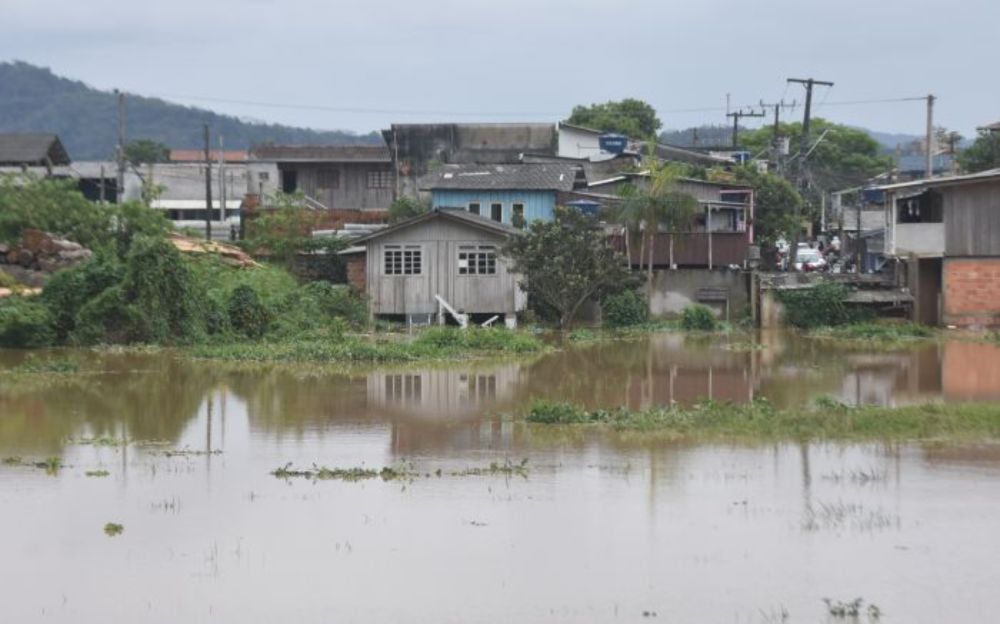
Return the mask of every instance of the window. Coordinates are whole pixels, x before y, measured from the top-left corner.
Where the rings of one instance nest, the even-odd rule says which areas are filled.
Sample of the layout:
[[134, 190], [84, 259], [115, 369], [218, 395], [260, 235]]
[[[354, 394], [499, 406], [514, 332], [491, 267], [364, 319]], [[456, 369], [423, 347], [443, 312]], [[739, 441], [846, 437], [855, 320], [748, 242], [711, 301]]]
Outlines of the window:
[[498, 222], [502, 222], [502, 203], [492, 203], [491, 206], [491, 219]]
[[419, 402], [422, 398], [422, 379], [420, 375], [400, 374], [395, 375], [386, 375], [385, 380], [385, 397], [388, 402], [399, 403], [404, 403], [414, 401]]
[[488, 245], [468, 245], [466, 246], [459, 246], [458, 263], [458, 269], [459, 275], [496, 275], [496, 262], [497, 252], [496, 247]]
[[420, 246], [416, 245], [386, 245], [384, 249], [384, 275], [420, 275], [422, 272], [422, 250]]
[[512, 206], [512, 214], [511, 223], [515, 224], [519, 227], [524, 227], [525, 223], [524, 216], [524, 203], [513, 203]]
[[468, 210], [471, 214], [480, 215], [481, 213], [481, 204], [478, 202], [472, 202], [468, 204]]
[[334, 189], [339, 188], [339, 175], [340, 171], [336, 169], [321, 169], [317, 171], [317, 188], [322, 189]]
[[269, 172], [262, 171], [258, 173], [258, 180], [262, 182], [268, 181], [269, 179]]
[[369, 189], [386, 188], [390, 188], [392, 183], [391, 180], [391, 171], [367, 171], [367, 186]]

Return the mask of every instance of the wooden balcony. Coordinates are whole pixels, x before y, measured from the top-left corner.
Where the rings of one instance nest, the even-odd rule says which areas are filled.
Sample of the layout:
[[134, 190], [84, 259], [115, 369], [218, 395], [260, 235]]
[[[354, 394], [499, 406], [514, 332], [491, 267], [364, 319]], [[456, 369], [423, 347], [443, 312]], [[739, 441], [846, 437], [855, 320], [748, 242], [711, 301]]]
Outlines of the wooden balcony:
[[[697, 233], [673, 233], [673, 259], [675, 264], [682, 267], [715, 267], [733, 265], [743, 265], [747, 257], [748, 244], [746, 232], [712, 232], [711, 234], [701, 232]], [[670, 266], [670, 233], [662, 232], [656, 235], [653, 252], [653, 266], [666, 268]], [[636, 235], [630, 237], [631, 265], [638, 265], [641, 243], [640, 237]], [[618, 233], [611, 237], [613, 246], [624, 254], [625, 248], [624, 237]], [[643, 262], [648, 261], [648, 249]]]

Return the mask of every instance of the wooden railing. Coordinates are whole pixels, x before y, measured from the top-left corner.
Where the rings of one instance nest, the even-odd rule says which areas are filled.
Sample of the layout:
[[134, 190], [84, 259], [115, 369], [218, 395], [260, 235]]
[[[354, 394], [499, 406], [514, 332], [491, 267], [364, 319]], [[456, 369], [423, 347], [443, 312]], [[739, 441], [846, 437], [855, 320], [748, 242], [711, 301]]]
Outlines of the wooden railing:
[[[743, 265], [747, 257], [748, 245], [746, 232], [714, 232], [710, 234], [703, 233], [673, 233], [673, 263], [679, 266], [696, 267], [715, 267], [733, 265]], [[660, 232], [656, 235], [653, 247], [653, 267], [670, 267], [671, 233]], [[631, 234], [629, 242], [632, 266], [640, 264], [641, 235]], [[612, 243], [616, 249], [624, 253], [625, 249], [624, 235], [616, 234], [612, 236]], [[649, 250], [646, 248], [642, 263], [648, 262]]]

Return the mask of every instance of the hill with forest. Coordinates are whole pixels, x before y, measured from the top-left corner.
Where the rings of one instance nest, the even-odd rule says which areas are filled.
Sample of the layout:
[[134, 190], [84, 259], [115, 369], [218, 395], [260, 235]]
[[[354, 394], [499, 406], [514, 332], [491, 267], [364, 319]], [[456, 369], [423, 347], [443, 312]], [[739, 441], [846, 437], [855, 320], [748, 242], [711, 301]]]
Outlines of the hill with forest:
[[[49, 69], [18, 61], [0, 63], [0, 132], [53, 132], [59, 135], [74, 161], [113, 158], [117, 131], [117, 101], [114, 92], [98, 90], [82, 82], [54, 75]], [[208, 123], [214, 136], [223, 135], [227, 149], [245, 149], [254, 144], [373, 144], [382, 141], [376, 131], [365, 135], [344, 131], [315, 130], [275, 124], [251, 122], [203, 109], [171, 103], [161, 99], [129, 94], [127, 100], [127, 140], [150, 139], [174, 148], [193, 148], [202, 146], [202, 125]]]

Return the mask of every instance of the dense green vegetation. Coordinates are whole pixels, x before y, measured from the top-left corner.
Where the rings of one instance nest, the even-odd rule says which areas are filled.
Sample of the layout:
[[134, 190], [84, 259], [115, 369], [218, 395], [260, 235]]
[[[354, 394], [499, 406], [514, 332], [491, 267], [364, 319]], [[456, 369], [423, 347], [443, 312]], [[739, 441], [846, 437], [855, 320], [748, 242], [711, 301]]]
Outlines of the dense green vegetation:
[[634, 290], [627, 290], [608, 296], [602, 303], [602, 312], [604, 326], [612, 328], [629, 327], [645, 324], [649, 318], [649, 305], [643, 296]]
[[470, 356], [514, 354], [523, 354], [542, 351], [545, 345], [533, 336], [500, 328], [471, 328], [464, 330], [447, 327], [423, 330], [413, 339], [391, 336], [378, 339], [357, 336], [322, 334], [269, 342], [245, 342], [198, 346], [191, 350], [192, 355], [200, 358], [252, 362], [372, 363], [432, 359], [451, 359]]
[[860, 341], [867, 343], [902, 343], [933, 338], [937, 335], [933, 328], [915, 323], [901, 322], [861, 322], [846, 325], [818, 328], [809, 333], [813, 337], [841, 340]]
[[824, 400], [813, 409], [778, 409], [764, 399], [744, 404], [706, 402], [687, 407], [656, 407], [635, 411], [625, 409], [609, 410], [589, 410], [572, 404], [537, 401], [529, 408], [527, 422], [549, 425], [570, 425], [621, 431], [634, 431], [672, 439], [694, 438], [809, 439], [889, 438], [908, 439], [1000, 437], [1000, 404], [923, 405], [899, 407], [849, 407]]
[[959, 165], [964, 173], [973, 173], [1000, 167], [1000, 132], [981, 130], [971, 146], [962, 151], [958, 157]]
[[641, 100], [627, 98], [620, 101], [614, 101], [586, 106], [575, 106], [567, 122], [572, 124], [603, 131], [619, 133], [632, 138], [642, 138], [653, 137], [663, 125], [652, 106]]
[[504, 254], [512, 259], [514, 271], [525, 276], [524, 286], [530, 301], [540, 303], [554, 310], [560, 327], [566, 327], [574, 318], [579, 308], [589, 300], [599, 300], [632, 287], [634, 278], [624, 258], [612, 248], [607, 238], [592, 218], [576, 210], [557, 207], [553, 221], [535, 220], [522, 236], [511, 237], [503, 249]]
[[[113, 158], [116, 139], [117, 102], [114, 93], [97, 90], [81, 82], [56, 76], [48, 69], [17, 61], [0, 64], [0, 132], [56, 132], [74, 160]], [[192, 148], [202, 146], [202, 125], [208, 123], [214, 136], [223, 135], [228, 149], [245, 149], [254, 144], [272, 143], [285, 144], [338, 144], [381, 143], [381, 138], [374, 132], [363, 135], [340, 131], [321, 131], [271, 124], [246, 122], [234, 117], [145, 97], [129, 94], [127, 98], [128, 132], [130, 136], [140, 137], [176, 148]]]
[[850, 306], [844, 302], [849, 290], [844, 285], [831, 282], [823, 282], [812, 287], [800, 289], [775, 291], [785, 308], [785, 322], [793, 327], [809, 329], [826, 326], [836, 326], [870, 320], [872, 312]]
[[687, 331], [714, 331], [720, 328], [721, 325], [717, 319], [713, 310], [702, 304], [693, 304], [685, 307], [682, 311], [680, 322], [681, 328]]

